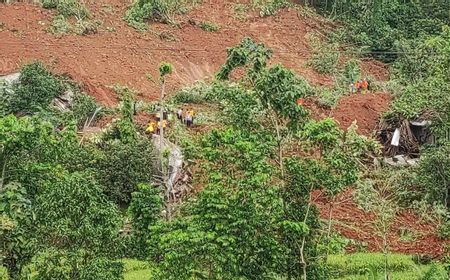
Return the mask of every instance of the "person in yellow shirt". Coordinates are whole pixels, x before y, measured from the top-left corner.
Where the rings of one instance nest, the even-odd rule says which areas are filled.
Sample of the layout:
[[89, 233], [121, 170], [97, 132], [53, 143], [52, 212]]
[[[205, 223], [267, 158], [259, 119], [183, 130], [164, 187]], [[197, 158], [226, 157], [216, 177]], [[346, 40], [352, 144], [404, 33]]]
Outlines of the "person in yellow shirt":
[[147, 129], [146, 127], [146, 132], [150, 134], [153, 134], [155, 130], [155, 126], [154, 122], [149, 122]]

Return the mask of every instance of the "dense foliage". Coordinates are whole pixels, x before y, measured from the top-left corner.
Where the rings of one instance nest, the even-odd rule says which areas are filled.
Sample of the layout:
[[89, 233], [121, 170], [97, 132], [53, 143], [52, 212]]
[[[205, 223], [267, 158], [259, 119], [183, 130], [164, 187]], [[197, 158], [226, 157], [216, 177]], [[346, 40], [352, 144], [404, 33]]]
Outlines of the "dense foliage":
[[334, 18], [344, 21], [346, 24], [343, 30], [348, 39], [362, 46], [367, 47], [371, 55], [380, 58], [391, 60], [396, 58], [396, 45], [401, 46], [405, 40], [420, 38], [421, 36], [434, 35], [438, 34], [444, 25], [450, 25], [450, 17], [448, 13], [450, 9], [450, 3], [445, 0], [431, 1], [414, 1], [392, 0], [375, 1], [369, 0], [359, 1], [315, 0], [309, 2], [320, 10]]
[[125, 20], [133, 27], [138, 29], [145, 30], [147, 27], [145, 23], [146, 20], [167, 23], [173, 23], [175, 22], [173, 18], [174, 15], [186, 12], [190, 6], [200, 2], [199, 0], [136, 0], [130, 8], [126, 13]]
[[152, 179], [152, 144], [138, 133], [132, 119], [132, 97], [125, 94], [120, 119], [97, 141], [79, 140], [77, 124], [84, 122], [97, 107], [90, 98], [75, 92], [72, 105], [65, 111], [58, 111], [48, 103], [65, 89], [78, 89], [55, 76], [39, 63], [24, 67], [20, 80], [9, 93], [15, 99], [22, 99], [38, 94], [34, 100], [42, 104], [28, 107], [27, 116], [19, 117], [8, 115], [0, 118], [0, 254], [0, 261], [14, 278], [21, 276], [33, 279], [122, 279], [122, 264], [115, 259], [133, 247], [122, 248], [129, 243], [118, 233], [123, 222], [119, 210], [118, 203], [128, 203], [132, 194], [140, 183], [149, 183]]

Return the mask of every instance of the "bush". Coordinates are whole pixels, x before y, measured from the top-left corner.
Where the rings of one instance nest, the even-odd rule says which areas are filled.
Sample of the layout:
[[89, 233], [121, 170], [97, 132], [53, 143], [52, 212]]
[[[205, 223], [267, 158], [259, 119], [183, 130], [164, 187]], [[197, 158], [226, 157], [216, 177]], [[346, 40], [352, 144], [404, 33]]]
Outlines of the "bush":
[[0, 81], [0, 117], [6, 116], [7, 115], [13, 112], [12, 102], [14, 97], [14, 93], [13, 90], [10, 85], [5, 82]]
[[212, 94], [212, 86], [201, 82], [193, 85], [194, 86], [184, 88], [177, 92], [174, 96], [172, 100], [176, 103], [180, 104], [181, 103], [185, 103], [198, 104], [205, 103], [211, 101], [213, 97]]
[[85, 35], [96, 34], [98, 31], [99, 26], [101, 26], [101, 22], [99, 21], [79, 20], [78, 20], [75, 26], [75, 32], [79, 35]]
[[65, 34], [71, 32], [72, 28], [71, 24], [69, 23], [65, 17], [61, 15], [58, 15], [54, 17], [50, 26], [50, 27], [47, 28], [47, 32], [49, 32], [55, 34]]
[[346, 93], [339, 90], [326, 88], [320, 88], [322, 89], [317, 89], [318, 95], [317, 93], [318, 99], [318, 104], [326, 108], [332, 108], [336, 106], [339, 100]]
[[117, 141], [109, 141], [103, 148], [103, 153], [98, 163], [96, 164], [98, 180], [104, 187], [104, 192], [108, 195], [110, 199], [119, 203], [127, 203], [131, 200], [131, 195], [140, 183], [150, 183], [153, 175], [153, 168], [152, 143], [147, 140], [138, 140], [137, 142], [123, 143]]
[[126, 12], [125, 20], [133, 27], [139, 29], [146, 29], [144, 22], [146, 20], [165, 23], [173, 23], [173, 15], [178, 14], [184, 13], [188, 10], [189, 6], [195, 4], [199, 2], [198, 0], [137, 0], [130, 9]]
[[317, 36], [311, 35], [308, 39], [311, 46], [313, 50], [313, 53], [309, 63], [318, 73], [325, 74], [330, 74], [335, 72], [336, 70], [340, 55], [339, 52], [339, 45], [336, 43], [325, 43], [320, 40]]
[[260, 14], [261, 17], [270, 16], [272, 16], [276, 14], [280, 9], [289, 7], [292, 5], [289, 1], [285, 0], [252, 0], [252, 3], [251, 1], [253, 7], [259, 10]]
[[217, 24], [208, 22], [204, 22], [200, 23], [200, 28], [206, 31], [211, 32], [217, 32], [220, 28], [221, 27]]
[[79, 126], [83, 125], [85, 121], [90, 119], [94, 117], [94, 119], [100, 117], [102, 113], [101, 111], [96, 113], [95, 118], [93, 115], [99, 108], [99, 106], [96, 102], [94, 98], [85, 94], [80, 92], [75, 92], [71, 112], [72, 118], [76, 120]]
[[128, 209], [130, 215], [132, 219], [132, 244], [133, 250], [132, 255], [141, 259], [147, 259], [149, 256], [147, 241], [149, 237], [149, 227], [155, 225], [160, 218], [162, 205], [161, 190], [157, 187], [144, 184], [138, 184], [137, 191], [132, 193], [132, 197], [130, 205]]
[[439, 238], [443, 239], [444, 240], [450, 239], [450, 221], [447, 221], [441, 225], [438, 229], [438, 234]]
[[12, 104], [12, 112], [33, 113], [43, 108], [47, 108], [54, 98], [61, 94], [65, 89], [63, 83], [56, 77], [40, 62], [34, 62], [23, 67], [21, 73], [18, 83], [13, 86], [13, 88], [15, 95]]
[[59, 15], [67, 18], [73, 16], [80, 20], [86, 19], [90, 17], [90, 13], [82, 1], [74, 0], [42, 0], [42, 4], [44, 8], [49, 9], [56, 9]]
[[6, 268], [2, 266], [0, 266], [0, 280], [9, 280], [8, 272]]

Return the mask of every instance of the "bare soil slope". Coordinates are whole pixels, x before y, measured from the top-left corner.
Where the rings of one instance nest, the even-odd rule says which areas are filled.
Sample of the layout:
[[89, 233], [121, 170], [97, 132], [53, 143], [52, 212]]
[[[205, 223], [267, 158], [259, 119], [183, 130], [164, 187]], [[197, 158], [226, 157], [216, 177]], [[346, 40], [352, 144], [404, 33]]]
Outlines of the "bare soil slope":
[[[158, 85], [149, 81], [146, 77], [147, 72], [156, 77], [158, 65], [162, 60], [174, 64], [175, 72], [169, 81], [169, 91], [182, 86], [213, 76], [226, 59], [226, 48], [236, 45], [243, 37], [248, 36], [264, 43], [274, 50], [273, 63], [282, 63], [315, 84], [328, 85], [333, 83], [329, 77], [319, 74], [305, 66], [310, 50], [305, 36], [308, 32], [320, 31], [321, 22], [299, 16], [295, 10], [284, 10], [274, 17], [261, 18], [256, 15], [251, 16], [245, 22], [235, 19], [232, 2], [223, 0], [207, 1], [194, 9], [188, 14], [178, 18], [181, 28], [160, 24], [151, 24], [149, 32], [140, 33], [128, 26], [122, 19], [130, 1], [118, 0], [89, 0], [88, 5], [94, 18], [103, 22], [98, 34], [85, 36], [67, 35], [59, 37], [44, 31], [50, 25], [54, 12], [43, 9], [35, 5], [20, 3], [10, 5], [0, 4], [0, 74], [7, 74], [17, 70], [21, 65], [35, 59], [40, 59], [53, 66], [56, 71], [62, 74], [66, 74], [84, 85], [87, 91], [105, 105], [113, 106], [118, 99], [109, 87], [116, 84], [127, 85], [137, 90], [141, 99], [151, 100], [157, 97]], [[369, 61], [362, 66], [369, 74], [382, 78], [386, 76], [386, 70], [382, 64]], [[218, 24], [222, 27], [219, 32], [207, 32], [195, 25], [189, 23], [193, 21], [200, 22], [206, 21]], [[168, 40], [160, 37], [173, 39]]]

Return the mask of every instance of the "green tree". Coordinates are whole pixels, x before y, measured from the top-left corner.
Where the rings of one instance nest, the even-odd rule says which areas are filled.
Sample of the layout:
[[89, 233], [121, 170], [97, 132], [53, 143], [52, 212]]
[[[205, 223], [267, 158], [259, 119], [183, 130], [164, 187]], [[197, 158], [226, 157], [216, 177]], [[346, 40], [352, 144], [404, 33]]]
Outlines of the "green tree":
[[12, 111], [16, 113], [31, 114], [43, 108], [47, 108], [53, 99], [59, 95], [62, 94], [65, 88], [62, 82], [56, 77], [40, 62], [34, 62], [34, 63], [26, 65], [22, 68], [19, 80], [13, 87], [14, 97], [11, 105], [13, 106]]
[[27, 197], [26, 190], [20, 184], [14, 183], [8, 183], [0, 192], [0, 260], [2, 264], [6, 266], [11, 273], [16, 273], [31, 257], [35, 243], [32, 235], [33, 229], [33, 220], [32, 202]]
[[[12, 115], [6, 117], [0, 118], [0, 168], [1, 172], [0, 177], [0, 191], [3, 187], [6, 179], [7, 166], [12, 156], [22, 149], [33, 146], [37, 134], [41, 131], [33, 126], [29, 118], [24, 118], [18, 119]], [[43, 130], [47, 131], [48, 127]]]
[[222, 131], [213, 131], [202, 141], [203, 153], [208, 166], [208, 184], [193, 204], [188, 206], [188, 215], [174, 221], [168, 225], [164, 224], [158, 226], [153, 229], [164, 233], [153, 243], [159, 244], [163, 259], [161, 270], [161, 279], [190, 279], [194, 277], [210, 279], [259, 279], [267, 277], [280, 270], [283, 250], [277, 236], [279, 216], [282, 212], [281, 201], [277, 195], [277, 188], [270, 185], [271, 174], [272, 170], [265, 156], [268, 147], [256, 137], [249, 137], [237, 130], [229, 129]]
[[101, 146], [100, 153], [92, 166], [95, 171], [94, 175], [102, 186], [104, 191], [112, 201], [119, 203], [129, 203], [133, 192], [137, 190], [138, 184], [143, 183], [147, 184], [151, 182], [153, 175], [153, 146], [151, 142], [145, 139], [140, 139], [135, 142], [129, 143], [123, 143], [119, 141], [109, 141]]
[[257, 74], [267, 66], [267, 60], [271, 58], [272, 54], [272, 50], [268, 49], [262, 44], [258, 44], [254, 42], [251, 38], [245, 37], [238, 46], [231, 48], [227, 49], [227, 59], [225, 63], [220, 70], [216, 76], [218, 80], [228, 80], [233, 70], [237, 68], [246, 66], [250, 65], [249, 75]]
[[[37, 221], [36, 233], [42, 252], [38, 254], [34, 262], [40, 279], [71, 279], [94, 279], [93, 273], [97, 273], [95, 277], [99, 277], [103, 274], [109, 275], [110, 271], [116, 269], [113, 261], [109, 259], [115, 253], [120, 223], [120, 217], [117, 207], [107, 200], [103, 194], [101, 187], [86, 174], [78, 173], [68, 173], [62, 170], [59, 174], [55, 174], [53, 180], [45, 184], [42, 192], [37, 196], [35, 207]], [[95, 271], [87, 269], [103, 258], [109, 263], [98, 264]], [[82, 274], [87, 274], [91, 277], [83, 278]]]
[[128, 211], [131, 217], [132, 227], [132, 242], [134, 253], [134, 255], [142, 259], [146, 258], [151, 254], [147, 249], [146, 251], [149, 231], [151, 226], [155, 225], [161, 217], [162, 204], [161, 191], [156, 187], [144, 184], [139, 184], [136, 191], [132, 193], [132, 197]]

